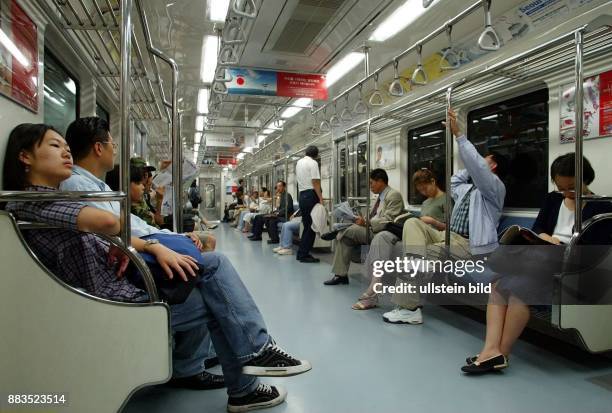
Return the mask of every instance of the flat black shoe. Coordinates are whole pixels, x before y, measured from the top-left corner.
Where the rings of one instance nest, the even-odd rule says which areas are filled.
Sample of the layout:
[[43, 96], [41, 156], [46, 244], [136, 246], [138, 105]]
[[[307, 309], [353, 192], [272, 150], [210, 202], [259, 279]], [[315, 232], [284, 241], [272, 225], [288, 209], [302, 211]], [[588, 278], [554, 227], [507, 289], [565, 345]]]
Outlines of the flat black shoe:
[[204, 371], [196, 375], [182, 378], [173, 378], [168, 383], [169, 386], [174, 387], [186, 388], [196, 390], [205, 390], [218, 389], [226, 387], [225, 384], [224, 377], [221, 375], [212, 374]]
[[311, 256], [309, 256], [299, 259], [300, 262], [305, 263], [319, 263], [320, 261], [319, 259]]
[[349, 284], [349, 280], [348, 276], [342, 276], [334, 275], [331, 279], [324, 282], [324, 285], [334, 285], [345, 284]]
[[471, 364], [466, 365], [461, 368], [464, 373], [471, 374], [483, 374], [493, 372], [500, 371], [508, 367], [508, 363], [506, 357], [502, 355], [499, 355], [486, 360], [481, 362], [475, 361]]
[[261, 383], [256, 389], [247, 395], [240, 397], [229, 397], [227, 407], [227, 412], [234, 413], [244, 412], [257, 409], [262, 409], [272, 407], [281, 404], [285, 399], [287, 395], [287, 391], [283, 388], [279, 386], [272, 386]]
[[269, 244], [279, 244], [280, 242], [280, 240], [271, 240], [273, 239], [269, 240], [266, 242]]
[[253, 238], [248, 238], [252, 241], [262, 241], [262, 238], [260, 237], [251, 237]]
[[321, 235], [320, 238], [326, 241], [331, 241], [336, 238], [337, 235], [339, 231], [337, 230], [335, 230]]

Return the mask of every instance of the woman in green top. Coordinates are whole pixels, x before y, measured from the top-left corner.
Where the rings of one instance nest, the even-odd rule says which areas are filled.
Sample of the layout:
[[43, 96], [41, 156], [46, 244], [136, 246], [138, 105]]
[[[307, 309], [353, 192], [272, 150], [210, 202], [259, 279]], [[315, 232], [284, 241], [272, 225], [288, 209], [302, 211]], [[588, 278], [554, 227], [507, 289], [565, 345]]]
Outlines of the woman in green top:
[[[352, 307], [354, 310], [366, 310], [376, 307], [378, 303], [378, 296], [375, 291], [375, 285], [381, 282], [380, 277], [373, 277], [373, 268], [374, 262], [395, 260], [395, 258], [403, 255], [401, 244], [396, 245], [400, 238], [388, 231], [381, 231], [375, 235], [372, 241], [366, 261], [366, 269], [371, 280], [369, 287]], [[445, 230], [445, 215], [444, 211], [445, 199], [445, 193], [440, 189], [432, 172], [426, 168], [422, 168], [415, 173], [412, 178], [413, 184], [417, 191], [427, 198], [423, 203], [421, 207], [421, 220], [439, 230]]]

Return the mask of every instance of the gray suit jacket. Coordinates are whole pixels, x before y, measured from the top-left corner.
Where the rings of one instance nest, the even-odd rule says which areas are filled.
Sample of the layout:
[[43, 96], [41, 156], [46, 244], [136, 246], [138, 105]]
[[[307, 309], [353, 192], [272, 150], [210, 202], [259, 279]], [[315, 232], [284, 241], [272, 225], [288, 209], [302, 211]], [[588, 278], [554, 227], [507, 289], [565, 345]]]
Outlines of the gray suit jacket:
[[373, 232], [376, 233], [384, 230], [386, 224], [393, 221], [398, 216], [406, 211], [403, 199], [399, 192], [389, 187], [382, 204], [379, 207], [379, 212], [377, 216], [370, 220], [370, 225]]

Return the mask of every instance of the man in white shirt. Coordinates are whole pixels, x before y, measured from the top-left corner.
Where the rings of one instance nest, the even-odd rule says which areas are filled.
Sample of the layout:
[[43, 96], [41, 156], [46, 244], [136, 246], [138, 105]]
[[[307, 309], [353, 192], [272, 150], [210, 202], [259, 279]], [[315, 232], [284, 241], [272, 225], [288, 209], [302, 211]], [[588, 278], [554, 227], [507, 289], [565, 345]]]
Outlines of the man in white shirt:
[[305, 156], [296, 163], [296, 176], [299, 193], [299, 208], [302, 212], [302, 223], [304, 228], [301, 237], [300, 244], [297, 255], [297, 260], [306, 263], [315, 263], [320, 260], [311, 256], [310, 253], [315, 241], [315, 234], [312, 228], [312, 223], [311, 212], [315, 205], [323, 202], [319, 166], [316, 160], [318, 156], [318, 148], [315, 146], [309, 146], [305, 152]]

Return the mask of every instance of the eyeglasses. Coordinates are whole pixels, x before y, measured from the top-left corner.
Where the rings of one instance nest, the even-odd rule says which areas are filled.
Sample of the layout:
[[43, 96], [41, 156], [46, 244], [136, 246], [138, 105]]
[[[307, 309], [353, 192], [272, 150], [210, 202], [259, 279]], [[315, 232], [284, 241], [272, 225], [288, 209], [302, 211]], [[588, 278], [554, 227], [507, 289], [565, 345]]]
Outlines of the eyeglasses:
[[109, 141], [103, 141], [105, 142], [101, 142], [99, 143], [106, 144], [111, 144], [111, 145], [113, 149], [113, 151], [117, 151], [118, 147], [118, 143]]

